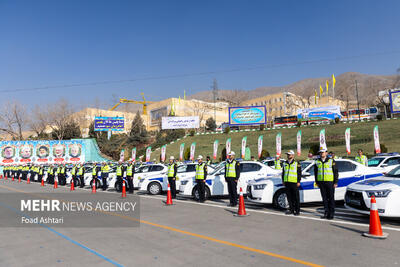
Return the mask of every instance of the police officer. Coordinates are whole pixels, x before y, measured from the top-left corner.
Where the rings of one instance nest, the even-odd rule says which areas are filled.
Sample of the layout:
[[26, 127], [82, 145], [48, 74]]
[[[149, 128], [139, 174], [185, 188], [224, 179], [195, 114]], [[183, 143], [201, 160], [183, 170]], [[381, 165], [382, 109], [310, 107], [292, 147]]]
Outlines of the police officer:
[[300, 204], [299, 191], [301, 176], [301, 166], [294, 158], [294, 152], [292, 149], [285, 153], [287, 154], [287, 161], [283, 162], [282, 177], [282, 181], [286, 189], [286, 193], [289, 204], [289, 210], [285, 214], [293, 214], [296, 216], [300, 214]]
[[332, 219], [334, 218], [335, 206], [334, 192], [338, 182], [338, 171], [335, 160], [327, 157], [327, 149], [321, 148], [319, 152], [321, 156], [315, 162], [314, 170], [315, 178], [317, 185], [320, 189], [321, 195], [323, 200], [324, 208], [324, 215], [320, 218]]
[[198, 159], [198, 163], [196, 166], [195, 181], [197, 185], [199, 196], [198, 202], [204, 203], [205, 201], [205, 183], [207, 176], [207, 165], [203, 162], [203, 158], [200, 154], [197, 159]]
[[274, 168], [277, 170], [281, 170], [282, 168], [280, 159], [280, 155], [276, 155], [276, 157], [274, 161]]
[[74, 182], [74, 186], [78, 185], [77, 184], [77, 179], [76, 181], [77, 177], [77, 168], [78, 168], [76, 164], [74, 164], [71, 170], [72, 181]]
[[167, 175], [168, 177], [168, 181], [170, 185], [171, 195], [174, 200], [176, 197], [176, 179], [177, 169], [177, 165], [174, 160], [174, 157], [172, 156], [171, 155], [170, 160], [168, 167], [168, 171]]
[[100, 172], [99, 168], [98, 168], [96, 163], [94, 163], [92, 169], [92, 187], [94, 182], [95, 184], [97, 177], [99, 170]]
[[77, 173], [78, 178], [79, 176], [80, 182], [80, 188], [83, 188], [85, 184], [84, 178], [85, 172], [84, 166], [80, 164], [78, 164]]
[[123, 181], [123, 177], [124, 171], [125, 171], [124, 166], [123, 166], [121, 161], [120, 160], [116, 169], [117, 183], [120, 184], [120, 187], [116, 187], [120, 189], [116, 191], [118, 192], [122, 192]]
[[207, 156], [206, 159], [206, 163], [207, 165], [211, 165], [212, 163], [210, 156]]
[[235, 207], [237, 204], [237, 184], [238, 180], [240, 177], [240, 163], [235, 160], [235, 153], [236, 152], [232, 151], [228, 154], [228, 158], [225, 165], [225, 181], [227, 182], [228, 192], [229, 192], [230, 204], [228, 204], [228, 206]]
[[29, 167], [26, 163], [22, 169], [22, 178], [23, 180], [27, 180], [27, 176], [29, 171]]
[[38, 182], [41, 182], [43, 178], [44, 169], [43, 165], [41, 165], [37, 168], [39, 168], [38, 173]]
[[134, 165], [132, 161], [130, 161], [127, 166], [126, 169], [126, 175], [128, 183], [128, 189], [130, 194], [133, 194], [134, 190], [133, 180], [135, 168], [134, 169]]
[[66, 170], [65, 163], [64, 164], [60, 164], [57, 171], [58, 177], [59, 186], [60, 185], [66, 185], [66, 181], [65, 174]]
[[355, 157], [356, 162], [357, 162], [365, 166], [368, 166], [368, 159], [364, 154], [363, 156], [363, 151], [362, 149], [358, 149], [358, 156]]
[[101, 168], [102, 176], [102, 184], [103, 182], [102, 190], [105, 191], [108, 187], [107, 180], [110, 169], [109, 165], [105, 162], [104, 161]]
[[49, 184], [54, 184], [54, 171], [55, 167], [54, 169], [53, 165], [50, 165], [48, 168], [47, 173], [48, 177], [47, 182]]

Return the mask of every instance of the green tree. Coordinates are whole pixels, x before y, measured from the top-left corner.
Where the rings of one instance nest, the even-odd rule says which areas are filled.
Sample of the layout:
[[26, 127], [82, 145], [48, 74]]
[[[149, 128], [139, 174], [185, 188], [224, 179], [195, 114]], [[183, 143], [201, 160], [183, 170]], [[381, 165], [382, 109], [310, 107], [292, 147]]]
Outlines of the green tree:
[[149, 135], [144, 124], [143, 120], [140, 115], [139, 111], [138, 111], [132, 123], [131, 129], [128, 137], [129, 141], [132, 145], [145, 144], [149, 141]]
[[53, 139], [58, 140], [58, 139], [65, 140], [77, 138], [81, 138], [81, 133], [79, 125], [75, 121], [71, 121], [66, 124], [61, 126], [61, 128], [56, 128], [52, 131], [51, 135]]
[[217, 126], [215, 120], [211, 117], [207, 119], [206, 122], [206, 130], [213, 131], [215, 131]]

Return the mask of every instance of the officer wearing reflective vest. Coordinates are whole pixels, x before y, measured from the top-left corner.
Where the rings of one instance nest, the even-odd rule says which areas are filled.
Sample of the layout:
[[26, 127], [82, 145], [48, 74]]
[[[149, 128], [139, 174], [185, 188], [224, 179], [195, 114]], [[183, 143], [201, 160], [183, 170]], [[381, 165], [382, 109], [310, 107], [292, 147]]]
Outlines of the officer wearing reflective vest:
[[78, 164], [77, 173], [78, 178], [79, 176], [80, 182], [80, 188], [83, 188], [85, 184], [84, 177], [85, 172], [84, 168], [85, 167], [80, 164]]
[[102, 177], [102, 190], [104, 191], [106, 190], [108, 186], [107, 181], [108, 175], [110, 171], [110, 166], [105, 162], [103, 162], [102, 165], [101, 169]]
[[54, 169], [53, 165], [50, 165], [47, 170], [47, 175], [48, 175], [47, 179], [47, 183], [50, 184], [54, 184]]
[[117, 187], [117, 191], [120, 192], [122, 192], [123, 178], [124, 171], [125, 171], [121, 161], [120, 160], [116, 169], [117, 183], [121, 186]]
[[57, 170], [58, 178], [59, 185], [66, 185], [65, 172], [65, 164], [61, 164], [58, 168]]
[[176, 181], [177, 169], [177, 165], [174, 160], [174, 158], [175, 157], [171, 156], [169, 161], [168, 170], [167, 177], [168, 175], [168, 181], [170, 185], [171, 195], [174, 200], [176, 197]]
[[[97, 163], [93, 163], [92, 170], [92, 178], [91, 185], [92, 187], [94, 182], [95, 184], [98, 174], [98, 173], [100, 170], [100, 169], [97, 165]], [[97, 188], [97, 183], [96, 186]]]
[[126, 175], [128, 183], [128, 187], [129, 193], [133, 194], [134, 190], [133, 179], [134, 175], [135, 167], [132, 160], [128, 164], [128, 166], [126, 168]]
[[71, 170], [72, 181], [74, 181], [74, 185], [76, 186], [77, 185], [76, 178], [77, 180], [76, 174], [77, 176], [77, 168], [78, 168], [76, 164], [74, 164]]
[[204, 161], [203, 163], [203, 158], [200, 154], [197, 159], [198, 160], [198, 164], [196, 166], [195, 180], [198, 191], [199, 197], [198, 201], [202, 203], [206, 202], [205, 201], [205, 184], [207, 176], [207, 166]]
[[240, 164], [235, 159], [235, 153], [236, 152], [232, 151], [228, 154], [228, 158], [225, 165], [225, 180], [227, 183], [228, 190], [229, 194], [230, 202], [229, 206], [233, 207], [237, 205], [237, 198], [238, 200], [237, 191], [237, 184], [238, 180], [240, 177]]
[[300, 204], [299, 191], [301, 176], [301, 166], [299, 162], [295, 161], [294, 156], [294, 152], [295, 151], [291, 150], [286, 153], [287, 157], [287, 161], [283, 162], [282, 177], [282, 181], [284, 185], [286, 190], [286, 194], [289, 205], [289, 210], [285, 214], [293, 214], [296, 216], [300, 214]]
[[355, 157], [356, 162], [357, 162], [365, 166], [368, 166], [368, 159], [364, 154], [363, 156], [363, 151], [364, 150], [360, 149], [358, 151], [358, 156]]
[[44, 170], [44, 168], [41, 164], [39, 167], [38, 178], [38, 182], [41, 182], [43, 178]]
[[281, 170], [282, 168], [281, 164], [280, 155], [276, 155], [274, 162], [274, 168], [278, 170]]
[[23, 180], [27, 180], [27, 176], [29, 171], [29, 167], [26, 163], [26, 166], [25, 164], [22, 170], [22, 178]]
[[327, 157], [327, 149], [321, 148], [319, 152], [321, 157], [315, 161], [314, 171], [315, 179], [317, 185], [320, 189], [321, 194], [324, 206], [324, 215], [320, 218], [332, 219], [334, 218], [335, 208], [335, 202], [334, 195], [336, 186], [337, 188], [338, 178], [338, 171], [335, 160]]
[[210, 156], [207, 156], [206, 159], [206, 163], [207, 165], [211, 165], [212, 163]]

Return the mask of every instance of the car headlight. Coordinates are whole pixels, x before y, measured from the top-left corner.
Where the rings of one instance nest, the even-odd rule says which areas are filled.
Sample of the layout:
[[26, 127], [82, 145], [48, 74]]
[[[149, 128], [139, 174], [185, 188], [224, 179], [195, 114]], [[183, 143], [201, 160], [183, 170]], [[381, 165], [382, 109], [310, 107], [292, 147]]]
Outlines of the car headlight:
[[392, 191], [390, 190], [379, 190], [375, 191], [366, 191], [368, 197], [371, 198], [372, 196], [376, 196], [374, 197], [380, 198], [387, 197], [390, 192]]
[[186, 185], [188, 182], [188, 180], [183, 180], [185, 181], [181, 181], [181, 185]]
[[266, 184], [257, 184], [259, 185], [255, 185], [253, 186], [254, 190], [262, 190], [268, 185]]

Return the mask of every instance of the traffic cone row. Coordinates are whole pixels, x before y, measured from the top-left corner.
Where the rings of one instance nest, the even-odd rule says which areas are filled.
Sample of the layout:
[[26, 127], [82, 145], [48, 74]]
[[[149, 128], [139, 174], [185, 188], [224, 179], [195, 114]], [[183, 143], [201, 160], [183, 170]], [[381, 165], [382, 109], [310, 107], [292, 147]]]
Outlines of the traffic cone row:
[[168, 183], [167, 199], [165, 203], [165, 205], [173, 205], [171, 192], [170, 188], [170, 184]]
[[245, 207], [243, 193], [241, 186], [240, 189], [239, 204], [238, 213], [236, 214], [233, 215], [235, 216], [242, 217], [246, 216], [250, 216], [246, 213]]
[[388, 237], [388, 233], [383, 233], [377, 208], [377, 206], [375, 196], [371, 196], [370, 215], [370, 219], [369, 232], [367, 233], [362, 234], [367, 237], [380, 239], [384, 239]]
[[126, 191], [125, 180], [123, 180], [122, 183], [122, 196], [123, 198], [126, 197]]

